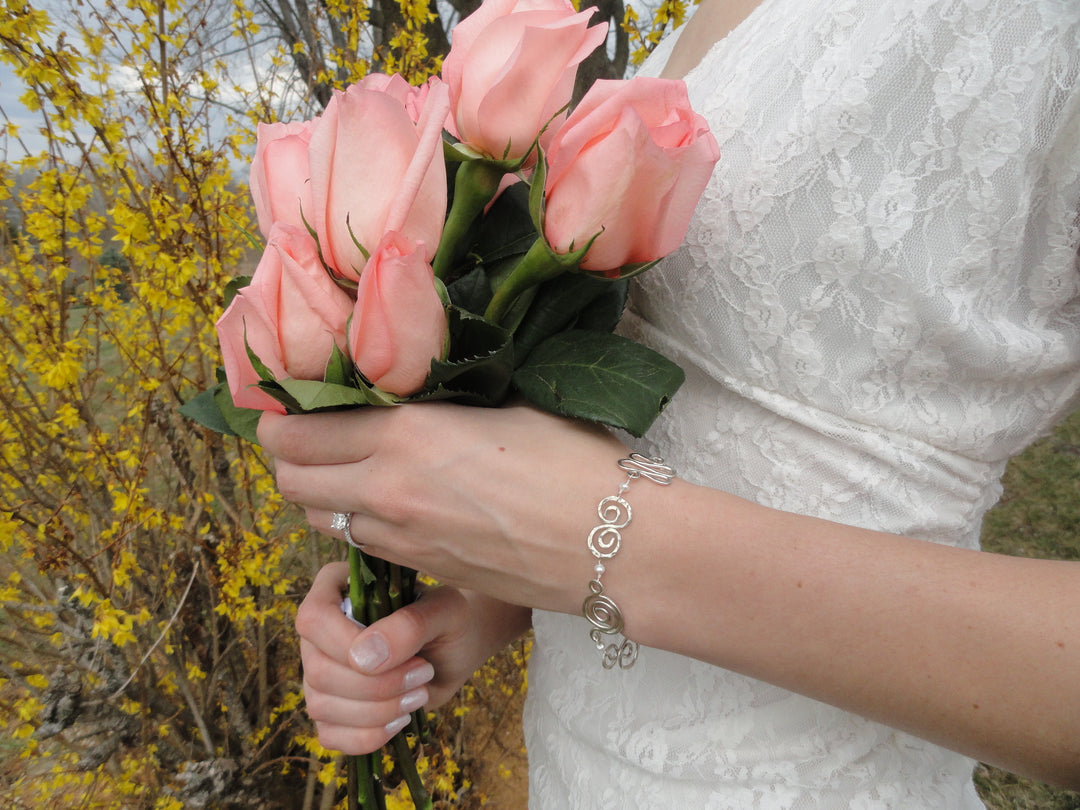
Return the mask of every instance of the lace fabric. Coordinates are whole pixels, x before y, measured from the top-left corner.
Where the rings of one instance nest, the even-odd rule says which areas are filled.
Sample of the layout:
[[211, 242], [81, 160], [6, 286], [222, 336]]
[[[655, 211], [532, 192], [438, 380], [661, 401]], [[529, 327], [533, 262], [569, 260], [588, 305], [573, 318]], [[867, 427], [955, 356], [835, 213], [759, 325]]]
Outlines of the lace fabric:
[[[640, 447], [666, 457], [683, 477], [779, 509], [953, 545], [976, 548], [983, 513], [998, 499], [1005, 462], [1080, 404], [1080, 7], [1072, 0], [767, 0], [713, 49], [686, 78], [693, 104], [709, 121], [723, 152], [682, 249], [640, 279], [623, 331], [663, 352], [687, 369], [687, 382]], [[764, 683], [659, 650], [644, 649], [634, 670], [602, 671], [582, 618], [538, 612], [526, 718], [533, 810], [613, 808], [921, 808], [966, 810], [982, 806], [971, 784], [972, 761], [918, 739]], [[642, 70], [658, 74], [674, 40], [667, 40]]]

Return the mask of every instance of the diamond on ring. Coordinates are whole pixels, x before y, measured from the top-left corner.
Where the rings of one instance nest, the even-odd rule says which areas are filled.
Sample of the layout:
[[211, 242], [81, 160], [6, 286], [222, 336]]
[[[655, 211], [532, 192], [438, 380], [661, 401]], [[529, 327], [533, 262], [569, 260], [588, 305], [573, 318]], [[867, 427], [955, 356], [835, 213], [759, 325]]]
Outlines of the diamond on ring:
[[358, 546], [353, 539], [351, 535], [351, 521], [354, 513], [333, 512], [330, 527], [332, 530], [342, 532], [345, 540], [351, 545]]

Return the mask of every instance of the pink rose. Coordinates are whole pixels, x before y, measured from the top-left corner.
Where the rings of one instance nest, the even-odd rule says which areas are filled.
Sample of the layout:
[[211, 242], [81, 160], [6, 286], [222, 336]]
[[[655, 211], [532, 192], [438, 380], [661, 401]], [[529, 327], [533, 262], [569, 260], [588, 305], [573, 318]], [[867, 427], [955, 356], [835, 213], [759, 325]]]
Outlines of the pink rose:
[[425, 84], [418, 86], [411, 85], [399, 74], [368, 73], [357, 84], [366, 89], [388, 94], [399, 100], [405, 108], [414, 124], [419, 121], [429, 93], [432, 86], [442, 83], [438, 77], [433, 76]]
[[245, 330], [248, 344], [262, 363], [279, 378], [322, 380], [335, 343], [344, 351], [346, 347], [346, 324], [353, 307], [351, 298], [333, 282], [320, 262], [314, 242], [307, 232], [278, 222], [271, 230], [267, 246], [249, 285], [241, 290], [217, 323], [226, 374], [235, 403], [240, 407], [283, 411], [280, 405], [266, 394], [253, 386], [259, 379], [248, 357], [244, 344]]
[[582, 269], [602, 272], [616, 278], [622, 265], [653, 261], [675, 250], [684, 239], [691, 215], [719, 157], [719, 149], [703, 118], [691, 110], [683, 81], [639, 77], [626, 81], [599, 81], [589, 90], [552, 141], [547, 157], [548, 171], [545, 187], [544, 235], [549, 245], [559, 254], [582, 248], [593, 236], [597, 236], [581, 264]]
[[454, 28], [452, 46], [442, 65], [442, 78], [450, 87], [451, 109], [456, 137], [474, 149], [497, 159], [517, 160], [525, 156], [541, 129], [570, 101], [578, 64], [607, 38], [607, 25], [587, 26], [594, 9], [576, 13], [568, 0], [487, 0]]
[[258, 124], [256, 151], [251, 164], [249, 183], [258, 219], [259, 228], [264, 237], [268, 237], [273, 223], [279, 221], [302, 228], [301, 210], [307, 216], [311, 209], [308, 158], [308, 146], [315, 120], [302, 122]]
[[443, 358], [448, 326], [444, 306], [435, 288], [433, 271], [427, 261], [423, 247], [392, 231], [381, 242], [361, 274], [348, 339], [353, 361], [365, 378], [383, 390], [401, 396], [407, 396], [420, 390], [429, 374], [432, 360]]
[[335, 93], [312, 132], [309, 153], [311, 177], [312, 209], [308, 221], [317, 233], [323, 258], [342, 277], [357, 280], [366, 261], [364, 250], [371, 254], [387, 231], [397, 230], [411, 240], [429, 245], [427, 259], [431, 258], [440, 238], [446, 207], [446, 180], [441, 135], [448, 108], [447, 90], [443, 85], [432, 86], [415, 125], [404, 102], [390, 86], [388, 93], [359, 84]]
[[285, 413], [285, 406], [255, 386], [261, 381], [248, 357], [244, 339], [262, 363], [278, 378], [286, 376], [278, 351], [278, 343], [261, 299], [257, 294], [242, 293], [236, 295], [216, 325], [226, 377], [234, 403], [237, 407]]

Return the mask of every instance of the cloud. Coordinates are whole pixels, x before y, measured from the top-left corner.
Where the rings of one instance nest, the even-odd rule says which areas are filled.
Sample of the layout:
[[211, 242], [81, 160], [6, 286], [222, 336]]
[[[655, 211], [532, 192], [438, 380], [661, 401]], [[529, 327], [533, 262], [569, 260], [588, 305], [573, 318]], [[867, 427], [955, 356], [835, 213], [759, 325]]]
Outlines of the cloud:
[[[0, 106], [4, 119], [18, 127], [18, 136], [29, 151], [36, 153], [46, 149], [47, 141], [39, 132], [43, 122], [40, 113], [28, 110], [19, 99], [26, 92], [26, 86], [16, 74], [11, 66], [5, 63], [0, 63]], [[23, 147], [10, 136], [0, 134], [0, 157], [9, 160], [16, 160], [23, 156]]]

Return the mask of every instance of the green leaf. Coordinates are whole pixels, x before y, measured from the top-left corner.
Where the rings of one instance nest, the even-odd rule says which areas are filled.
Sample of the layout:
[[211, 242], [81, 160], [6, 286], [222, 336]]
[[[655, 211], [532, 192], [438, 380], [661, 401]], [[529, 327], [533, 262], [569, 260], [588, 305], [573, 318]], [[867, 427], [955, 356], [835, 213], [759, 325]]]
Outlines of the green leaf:
[[342, 352], [335, 342], [325, 370], [324, 381], [331, 384], [342, 385], [348, 385], [355, 377], [353, 366], [346, 355]]
[[602, 286], [602, 292], [585, 305], [577, 317], [575, 328], [606, 332], [613, 332], [624, 312], [629, 290], [629, 282], [623, 279], [613, 280], [604, 279], [599, 282]]
[[541, 285], [526, 315], [514, 332], [515, 352], [520, 359], [526, 358], [533, 348], [549, 337], [572, 327], [611, 332], [621, 315], [625, 303], [627, 285], [616, 281], [604, 280], [577, 273], [566, 273]]
[[545, 201], [544, 193], [545, 189], [547, 169], [546, 156], [544, 150], [537, 146], [538, 156], [533, 175], [530, 182], [530, 192], [528, 202], [528, 208], [531, 222], [537, 234], [543, 234]]
[[215, 400], [232, 433], [258, 446], [257, 427], [263, 411], [237, 407], [233, 402], [231, 392], [226, 384], [216, 389]]
[[247, 340], [246, 327], [246, 319], [244, 322], [244, 345], [248, 358], [252, 365], [253, 369], [261, 380], [265, 382], [272, 382], [276, 380], [274, 373], [264, 364], [250, 346]]
[[628, 264], [621, 267], [618, 272], [618, 279], [630, 279], [645, 272], [659, 264], [659, 259], [652, 261]]
[[499, 404], [506, 396], [513, 370], [513, 349], [508, 332], [480, 317], [451, 306], [448, 310], [452, 354], [444, 360], [434, 360], [425, 387], [425, 392], [409, 399], [413, 401], [451, 398], [487, 405]]
[[239, 222], [225, 210], [222, 210], [221, 215], [234, 226], [247, 240], [252, 247], [258, 251], [262, 251], [264, 247], [263, 243], [256, 239], [249, 229], [242, 227]]
[[483, 267], [476, 267], [470, 272], [462, 276], [445, 287], [452, 305], [472, 313], [482, 313], [491, 299], [492, 291]]
[[[583, 270], [581, 271], [598, 278], [616, 278], [620, 280], [627, 280], [641, 274], [654, 267], [659, 263], [659, 259], [646, 262], [630, 263], [614, 269], [610, 274], [606, 272]], [[599, 234], [596, 235], [590, 242], [595, 240]]]
[[363, 586], [367, 587], [375, 583], [377, 578], [375, 574], [372, 570], [366, 555], [358, 548], [354, 546], [350, 546], [349, 554], [351, 559], [354, 552], [358, 559], [358, 565]]
[[484, 264], [492, 264], [508, 258], [524, 255], [536, 239], [536, 232], [529, 214], [529, 183], [519, 182], [504, 190], [496, 199], [482, 219], [472, 250]]
[[292, 395], [278, 382], [274, 380], [264, 380], [257, 384], [258, 388], [276, 400], [284, 406], [287, 413], [294, 414], [304, 412], [302, 408]]
[[537, 346], [513, 377], [514, 386], [538, 408], [562, 415], [596, 422], [623, 429], [638, 437], [644, 434], [683, 382], [684, 374], [681, 368], [653, 350], [617, 335], [580, 330], [558, 333]]
[[485, 155], [452, 138], [449, 134], [444, 132], [443, 139], [443, 152], [444, 160], [452, 163], [485, 158]]
[[299, 412], [305, 413], [317, 411], [346, 409], [367, 405], [396, 405], [399, 400], [392, 395], [372, 387], [363, 386], [359, 387], [309, 380], [287, 379], [277, 383], [292, 398]]
[[[496, 199], [482, 220], [472, 251], [475, 261], [485, 274], [486, 288], [481, 296], [479, 287], [475, 288], [477, 294], [461, 305], [474, 314], [484, 313], [491, 299], [492, 292], [503, 284], [536, 241], [536, 233], [529, 215], [529, 185], [525, 182], [519, 182], [504, 190]], [[523, 294], [504, 315], [501, 323], [508, 328], [513, 328], [525, 313], [529, 299]]]
[[236, 407], [233, 402], [230, 390], [219, 368], [219, 382], [209, 389], [198, 394], [182, 405], [179, 410], [182, 415], [216, 432], [226, 435], [235, 435], [257, 444], [256, 429], [262, 411]]
[[455, 306], [447, 307], [448, 327], [451, 350], [445, 361], [453, 363], [468, 361], [472, 359], [489, 355], [502, 349], [507, 342], [509, 337], [505, 330], [477, 315]]
[[251, 283], [252, 276], [240, 276], [232, 279], [228, 282], [224, 290], [224, 307], [228, 307], [239, 291]]
[[222, 386], [218, 384], [211, 388], [201, 392], [184, 403], [179, 409], [180, 414], [219, 433], [228, 434], [233, 433], [223, 415], [215, 400], [216, 393]]
[[508, 377], [501, 394], [497, 393], [489, 395], [481, 391], [461, 390], [440, 385], [409, 398], [409, 402], [453, 401], [458, 404], [476, 407], [498, 407], [505, 399], [505, 393], [508, 388], [509, 379]]

